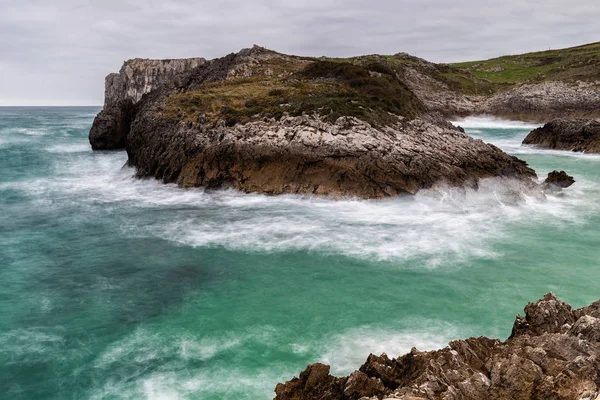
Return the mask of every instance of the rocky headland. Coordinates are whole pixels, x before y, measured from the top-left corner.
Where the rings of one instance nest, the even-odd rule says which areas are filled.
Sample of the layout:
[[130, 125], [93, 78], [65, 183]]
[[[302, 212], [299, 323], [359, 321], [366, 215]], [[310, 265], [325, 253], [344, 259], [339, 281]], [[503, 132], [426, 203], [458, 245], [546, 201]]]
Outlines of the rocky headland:
[[391, 56], [372, 55], [343, 59], [300, 57], [282, 54], [256, 46], [218, 59], [145, 60], [135, 59], [125, 62], [119, 73], [106, 77], [105, 104], [90, 130], [90, 142], [94, 150], [127, 149], [130, 165], [136, 167], [138, 177], [151, 177], [185, 186], [201, 186], [209, 188], [234, 188], [246, 192], [315, 194], [376, 198], [415, 193], [438, 184], [475, 187], [480, 178], [507, 177], [530, 182], [536, 175], [525, 163], [493, 146], [471, 138], [445, 120], [450, 117], [483, 114], [539, 121], [551, 115], [572, 118], [576, 116], [593, 117], [600, 109], [600, 77], [592, 66], [597, 60], [598, 46], [594, 44], [565, 51], [559, 56], [545, 52], [481, 62], [450, 65], [436, 64], [402, 53]]
[[329, 374], [329, 366], [319, 363], [311, 365], [296, 378], [276, 386], [276, 400], [318, 399], [323, 400], [393, 399], [415, 400], [420, 399], [486, 400], [501, 399], [566, 399], [594, 400], [600, 395], [600, 300], [589, 306], [574, 310], [571, 306], [557, 299], [554, 294], [549, 293], [540, 300], [525, 307], [525, 316], [517, 316], [513, 326], [511, 336], [505, 341], [483, 337], [451, 341], [448, 346], [440, 350], [423, 352], [413, 348], [410, 353], [397, 358], [390, 358], [386, 355], [371, 355], [359, 369], [346, 377], [335, 377]]
[[433, 106], [411, 75], [424, 74], [411, 67], [414, 59], [402, 54], [393, 57], [369, 56], [345, 60], [335, 60], [288, 56], [256, 46], [216, 60], [193, 59], [160, 61], [135, 59], [127, 61], [119, 73], [107, 76], [105, 107], [96, 119], [89, 135], [93, 149], [127, 148], [129, 164], [136, 167], [138, 177], [151, 177], [185, 186], [201, 186], [209, 188], [233, 188], [247, 192], [316, 194], [373, 198], [410, 194], [437, 184], [476, 187], [480, 178], [507, 177], [529, 182], [536, 175], [524, 162], [506, 154], [494, 146], [473, 139], [444, 120], [450, 109], [440, 110]]
[[538, 147], [550, 149], [592, 153], [600, 153], [600, 121], [596, 120], [580, 119], [569, 120], [563, 119], [556, 119], [549, 122], [542, 127], [535, 129], [528, 134], [522, 144], [534, 145]]

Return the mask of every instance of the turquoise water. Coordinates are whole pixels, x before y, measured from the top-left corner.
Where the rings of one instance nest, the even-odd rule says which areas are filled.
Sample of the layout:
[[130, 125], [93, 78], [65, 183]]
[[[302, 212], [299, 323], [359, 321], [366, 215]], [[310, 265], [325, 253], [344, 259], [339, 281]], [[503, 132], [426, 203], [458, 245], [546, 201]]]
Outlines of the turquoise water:
[[512, 183], [484, 182], [479, 193], [445, 189], [423, 193], [413, 198], [378, 201], [333, 200], [287, 196], [277, 197], [182, 189], [132, 177], [124, 152], [91, 152], [86, 135], [98, 108], [0, 108], [0, 393], [9, 399], [246, 399], [272, 398], [276, 383], [291, 378], [313, 361], [330, 362], [333, 373], [342, 374], [359, 367], [370, 352], [399, 355], [413, 347], [435, 349], [453, 338], [482, 335], [506, 338], [515, 316], [525, 304], [549, 291], [578, 307], [600, 298], [600, 245], [600, 156], [528, 149], [518, 145], [532, 126], [485, 119], [460, 121], [468, 132], [527, 160], [541, 176], [553, 169], [565, 169], [579, 181], [561, 196], [540, 197], [527, 192], [516, 199], [502, 193]]

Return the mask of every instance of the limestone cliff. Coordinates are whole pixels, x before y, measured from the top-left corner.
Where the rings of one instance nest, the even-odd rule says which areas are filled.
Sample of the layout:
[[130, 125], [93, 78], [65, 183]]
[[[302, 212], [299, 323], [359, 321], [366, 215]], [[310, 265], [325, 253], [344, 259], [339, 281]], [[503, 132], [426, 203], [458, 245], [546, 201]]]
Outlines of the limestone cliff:
[[105, 107], [110, 107], [117, 104], [121, 101], [127, 100], [131, 100], [134, 104], [141, 100], [143, 95], [150, 92], [155, 89], [161, 84], [206, 63], [204, 58], [153, 60], [136, 58], [125, 62], [118, 73], [112, 73], [107, 76], [105, 80]]
[[508, 177], [530, 183], [535, 174], [525, 163], [493, 146], [471, 138], [448, 123], [426, 113], [420, 100], [389, 66], [373, 61], [365, 65], [290, 56], [256, 47], [211, 61], [178, 80], [164, 85], [145, 96], [139, 104], [127, 140], [130, 165], [135, 166], [140, 177], [152, 176], [165, 182], [175, 182], [183, 186], [200, 186], [210, 188], [234, 188], [242, 191], [274, 194], [289, 193], [378, 198], [408, 194], [439, 184], [476, 187], [480, 178]]
[[135, 59], [129, 60], [124, 63], [119, 73], [113, 73], [108, 75], [105, 80], [105, 93], [104, 108], [96, 118], [90, 131], [90, 142], [93, 150], [110, 150], [126, 148], [127, 138], [134, 113], [134, 105], [140, 101], [143, 95], [149, 93], [165, 82], [172, 80], [193, 69], [206, 63], [206, 59], [200, 58], [161, 60]]

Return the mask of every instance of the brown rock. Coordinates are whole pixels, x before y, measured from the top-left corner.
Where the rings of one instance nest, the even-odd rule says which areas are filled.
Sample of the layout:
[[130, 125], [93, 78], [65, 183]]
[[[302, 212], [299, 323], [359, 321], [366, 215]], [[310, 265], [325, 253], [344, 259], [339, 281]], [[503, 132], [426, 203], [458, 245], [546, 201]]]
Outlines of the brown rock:
[[[380, 356], [370, 355], [366, 363], [348, 378], [332, 378], [322, 370], [319, 376], [323, 384], [315, 383], [298, 385], [298, 378], [276, 388], [277, 400], [308, 398], [346, 400], [345, 393], [375, 398], [383, 394], [388, 398], [409, 400], [424, 399], [480, 400], [497, 399], [596, 399], [600, 394], [600, 364], [597, 358], [600, 352], [600, 320], [598, 316], [600, 301], [578, 310], [573, 309], [550, 293], [536, 303], [529, 303], [525, 308], [526, 317], [517, 317], [511, 337], [504, 342], [483, 337], [452, 341], [445, 349], [428, 352], [420, 352], [414, 349], [408, 354], [393, 360], [385, 355]], [[308, 387], [313, 388], [309, 397], [302, 397]], [[313, 366], [309, 366], [300, 379], [312, 370]], [[340, 391], [331, 389], [340, 385], [345, 389]], [[314, 392], [321, 387], [326, 389], [321, 392]], [[367, 377], [376, 379], [367, 382]], [[354, 386], [361, 389], [351, 391]]]
[[317, 116], [284, 117], [280, 120], [255, 121], [230, 127], [219, 125], [209, 128], [190, 129], [185, 125], [158, 119], [153, 112], [147, 110], [139, 113], [128, 139], [129, 162], [138, 169], [138, 176], [153, 176], [166, 182], [175, 182], [182, 186], [201, 186], [211, 188], [234, 188], [241, 191], [274, 194], [290, 193], [378, 198], [410, 194], [437, 184], [476, 187], [480, 178], [506, 177], [528, 182], [536, 175], [524, 162], [503, 152], [494, 146], [476, 140], [457, 130], [446, 128], [421, 120], [402, 122], [383, 128], [376, 128], [354, 117], [341, 117], [334, 123], [326, 122]]
[[545, 333], [554, 333], [563, 332], [569, 328], [564, 325], [570, 325], [574, 323], [576, 319], [574, 314], [570, 305], [558, 300], [553, 293], [548, 293], [540, 300], [535, 303], [528, 303], [524, 310], [526, 314], [525, 318], [518, 316], [511, 335], [513, 337], [523, 334], [537, 335]]
[[549, 173], [547, 178], [544, 183], [546, 187], [550, 187], [550, 188], [554, 187], [560, 189], [569, 187], [575, 183], [574, 177], [568, 175], [565, 171], [556, 171], [556, 170]]
[[329, 374], [330, 366], [319, 363], [315, 363], [308, 366], [306, 370], [300, 373], [299, 378], [294, 378], [284, 384], [278, 384], [275, 390], [278, 398], [291, 400], [328, 399], [343, 399], [343, 384], [348, 378], [338, 378], [334, 377]]
[[524, 140], [523, 144], [535, 145], [542, 148], [593, 153], [600, 153], [600, 122], [595, 120], [579, 119], [571, 120], [555, 119], [542, 127], [532, 130]]

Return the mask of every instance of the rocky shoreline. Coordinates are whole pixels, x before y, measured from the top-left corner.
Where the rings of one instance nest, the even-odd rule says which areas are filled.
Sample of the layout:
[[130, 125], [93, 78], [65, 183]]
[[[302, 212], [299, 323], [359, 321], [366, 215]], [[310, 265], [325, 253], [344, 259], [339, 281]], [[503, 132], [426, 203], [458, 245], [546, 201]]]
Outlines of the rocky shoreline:
[[329, 366], [319, 363], [311, 365], [297, 377], [276, 387], [276, 400], [320, 399], [324, 400], [393, 399], [415, 400], [420, 399], [486, 400], [491, 399], [569, 399], [592, 400], [600, 397], [600, 366], [598, 359], [600, 352], [600, 300], [586, 307], [574, 310], [570, 305], [558, 300], [554, 294], [549, 293], [540, 300], [525, 307], [525, 316], [517, 316], [510, 337], [505, 341], [483, 337], [451, 341], [447, 347], [437, 351], [421, 352], [414, 348], [406, 355], [393, 359], [384, 354], [379, 356], [372, 353], [359, 369], [346, 377], [334, 377], [329, 374]]

